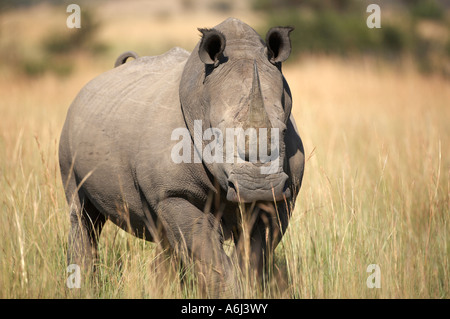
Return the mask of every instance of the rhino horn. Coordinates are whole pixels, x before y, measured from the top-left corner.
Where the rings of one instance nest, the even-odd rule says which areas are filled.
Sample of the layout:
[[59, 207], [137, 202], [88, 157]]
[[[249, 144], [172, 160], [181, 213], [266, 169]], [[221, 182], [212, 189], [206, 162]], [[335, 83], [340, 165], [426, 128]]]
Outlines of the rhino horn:
[[[260, 82], [258, 70], [256, 62], [254, 60], [253, 71], [252, 85], [249, 97], [249, 104], [248, 117], [244, 126], [245, 129], [250, 128], [259, 129], [263, 128], [267, 129], [266, 133], [267, 143], [267, 150], [269, 150], [269, 156], [271, 151], [271, 139], [270, 130], [272, 126], [264, 105], [264, 100], [262, 95]], [[251, 147], [249, 138], [246, 137], [245, 144], [245, 158], [248, 162], [250, 149], [251, 148], [255, 149], [259, 146], [252, 145]]]
[[261, 90], [259, 75], [257, 66], [256, 61], [254, 61], [252, 86], [250, 96], [249, 113], [247, 127], [260, 128], [271, 128], [271, 123], [268, 116], [264, 106], [264, 102]]

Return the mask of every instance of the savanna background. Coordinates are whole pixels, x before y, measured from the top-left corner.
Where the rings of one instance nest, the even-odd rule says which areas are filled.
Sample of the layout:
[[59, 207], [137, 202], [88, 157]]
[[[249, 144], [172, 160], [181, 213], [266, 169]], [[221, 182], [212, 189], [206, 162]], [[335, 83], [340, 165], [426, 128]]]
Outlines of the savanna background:
[[[293, 111], [305, 148], [306, 165], [303, 183], [287, 234], [276, 250], [274, 268], [263, 288], [240, 276], [246, 298], [449, 298], [450, 242], [450, 1], [425, 0], [403, 1], [349, 0], [262, 0], [240, 1], [213, 0], [117, 1], [56, 1], [2, 0], [0, 5], [0, 298], [194, 298], [199, 296], [195, 277], [189, 269], [183, 271], [153, 244], [134, 238], [109, 222], [102, 233], [97, 273], [78, 289], [67, 289], [66, 254], [69, 225], [68, 210], [59, 173], [57, 147], [67, 109], [79, 90], [93, 77], [112, 68], [116, 57], [125, 50], [133, 50], [142, 55], [158, 55], [176, 45], [192, 51], [199, 38], [198, 27], [212, 27], [231, 15], [253, 26], [263, 37], [272, 25], [291, 25], [297, 27], [292, 36], [293, 53], [283, 69], [293, 95]], [[81, 6], [81, 29], [68, 29], [66, 7], [74, 2]], [[372, 2], [381, 6], [381, 29], [368, 29], [366, 8]], [[381, 275], [381, 288], [370, 289], [366, 284], [369, 264], [378, 264]]]

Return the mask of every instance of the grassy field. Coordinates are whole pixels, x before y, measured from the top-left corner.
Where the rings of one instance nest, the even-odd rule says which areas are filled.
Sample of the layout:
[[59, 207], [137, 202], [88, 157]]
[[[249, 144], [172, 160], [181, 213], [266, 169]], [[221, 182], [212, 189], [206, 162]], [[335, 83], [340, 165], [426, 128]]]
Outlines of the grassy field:
[[[371, 59], [345, 59], [322, 56], [304, 56], [288, 63], [284, 72], [293, 94], [293, 112], [305, 146], [306, 166], [303, 183], [288, 231], [275, 253], [275, 270], [264, 290], [252, 286], [243, 276], [244, 297], [252, 298], [449, 298], [450, 214], [450, 81], [437, 75], [422, 75], [406, 61], [393, 65]], [[57, 144], [68, 106], [84, 83], [113, 66], [115, 56], [127, 49], [134, 49], [143, 54], [156, 54], [175, 44], [191, 50], [198, 39], [197, 27], [213, 26], [225, 18], [224, 12], [205, 15], [195, 10], [181, 17], [159, 10], [149, 22], [144, 11], [133, 20], [133, 13], [114, 2], [97, 13], [107, 21], [100, 31], [100, 38], [111, 46], [109, 52], [99, 57], [76, 52], [72, 57], [75, 68], [69, 76], [62, 77], [50, 72], [30, 78], [3, 64], [0, 70], [0, 298], [183, 298], [198, 297], [195, 279], [188, 270], [181, 285], [178, 267], [151, 243], [136, 239], [109, 223], [102, 233], [97, 277], [79, 289], [67, 289], [66, 255], [69, 218], [58, 167]], [[18, 50], [33, 50], [49, 24], [65, 23], [65, 11], [55, 14], [54, 9], [45, 6], [28, 11], [24, 9], [8, 13], [1, 21], [2, 42], [17, 39]], [[377, 264], [380, 270], [381, 288], [367, 288], [369, 264]], [[242, 19], [250, 24], [259, 22], [259, 17], [249, 14]], [[29, 20], [30, 15], [47, 22], [42, 25]], [[15, 25], [21, 25], [14, 33], [7, 32]]]

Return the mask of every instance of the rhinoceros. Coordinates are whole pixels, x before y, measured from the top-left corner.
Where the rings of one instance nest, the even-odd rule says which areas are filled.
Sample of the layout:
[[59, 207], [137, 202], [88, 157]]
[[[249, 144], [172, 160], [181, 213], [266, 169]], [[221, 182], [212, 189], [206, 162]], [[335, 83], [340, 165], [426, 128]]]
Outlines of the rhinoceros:
[[[253, 28], [236, 18], [229, 18], [211, 29], [199, 29], [201, 38], [192, 53], [178, 47], [158, 56], [138, 56], [133, 52], [119, 56], [115, 67], [90, 81], [79, 93], [69, 108], [60, 139], [59, 150], [60, 171], [70, 212], [70, 231], [68, 241], [68, 263], [92, 266], [97, 255], [97, 245], [102, 228], [107, 220], [138, 237], [154, 242], [163, 243], [185, 263], [192, 263], [207, 296], [239, 296], [240, 291], [236, 271], [241, 266], [262, 277], [276, 247], [286, 230], [302, 180], [304, 168], [304, 149], [291, 111], [292, 101], [290, 89], [282, 73], [282, 63], [289, 57], [291, 50], [290, 33], [293, 27], [274, 27], [269, 30], [264, 41]], [[200, 153], [210, 151], [212, 140], [225, 142], [227, 152], [217, 148], [212, 161]], [[255, 146], [267, 150], [271, 160], [249, 157], [248, 148]], [[239, 134], [227, 135], [228, 129], [243, 129], [245, 143], [232, 147]], [[228, 239], [235, 241], [235, 254], [226, 253], [222, 244]], [[257, 141], [250, 139], [250, 133], [267, 130]], [[129, 56], [137, 59], [125, 63]]]

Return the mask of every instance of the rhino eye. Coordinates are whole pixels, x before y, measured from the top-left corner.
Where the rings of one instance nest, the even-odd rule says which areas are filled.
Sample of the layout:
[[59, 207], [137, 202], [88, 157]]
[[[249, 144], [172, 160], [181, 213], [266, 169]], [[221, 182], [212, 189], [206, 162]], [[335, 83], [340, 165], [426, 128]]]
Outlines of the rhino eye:
[[225, 46], [225, 38], [223, 34], [219, 31], [214, 29], [198, 29], [203, 35], [200, 43], [199, 50], [199, 57], [202, 62], [208, 65], [212, 64], [216, 67], [219, 63], [220, 56], [224, 50]]

